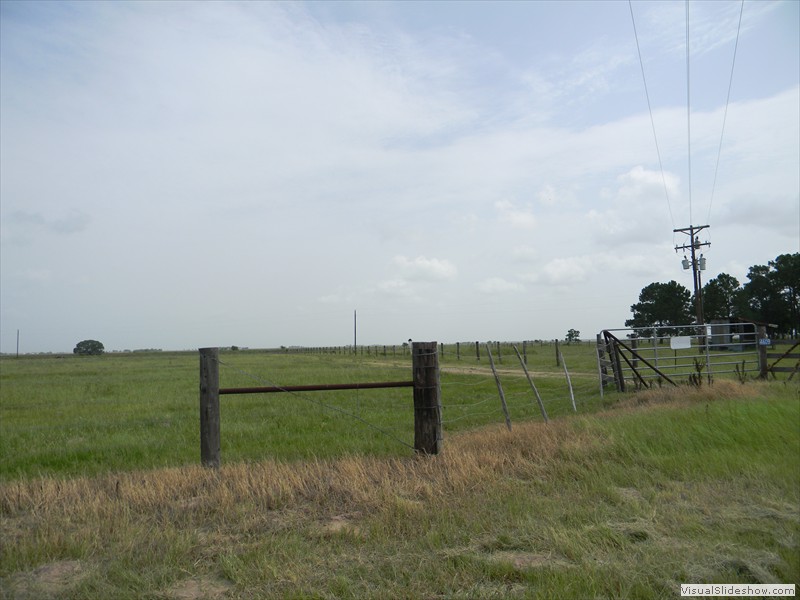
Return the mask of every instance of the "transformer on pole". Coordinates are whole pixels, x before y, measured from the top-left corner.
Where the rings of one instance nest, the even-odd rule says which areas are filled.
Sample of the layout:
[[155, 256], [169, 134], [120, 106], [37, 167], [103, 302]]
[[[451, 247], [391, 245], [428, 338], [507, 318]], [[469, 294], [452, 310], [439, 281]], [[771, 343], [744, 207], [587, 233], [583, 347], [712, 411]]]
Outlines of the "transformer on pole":
[[675, 245], [675, 251], [684, 250], [690, 249], [691, 261], [685, 255], [682, 261], [682, 265], [685, 270], [692, 269], [693, 273], [693, 283], [695, 299], [695, 306], [697, 322], [698, 325], [703, 325], [704, 321], [702, 291], [701, 276], [701, 271], [706, 269], [706, 258], [701, 254], [697, 258], [697, 250], [704, 246], [710, 246], [710, 242], [700, 242], [696, 234], [705, 229], [709, 228], [709, 224], [700, 226], [691, 226], [687, 228], [673, 229], [674, 233], [683, 233], [689, 236], [690, 240], [689, 244], [679, 246]]

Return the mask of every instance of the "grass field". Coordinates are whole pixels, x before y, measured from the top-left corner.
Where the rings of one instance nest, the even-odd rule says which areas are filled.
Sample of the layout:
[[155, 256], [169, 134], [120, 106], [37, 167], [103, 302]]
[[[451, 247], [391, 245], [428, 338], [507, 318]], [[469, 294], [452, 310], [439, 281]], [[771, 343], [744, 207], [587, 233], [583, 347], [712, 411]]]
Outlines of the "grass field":
[[[39, 474], [70, 476], [128, 469], [187, 465], [199, 462], [199, 355], [192, 353], [112, 354], [96, 357], [5, 357], [0, 362], [0, 481]], [[221, 412], [222, 461], [252, 461], [268, 457], [284, 459], [337, 456], [346, 453], [366, 453], [379, 456], [409, 456], [413, 438], [412, 390], [402, 389], [291, 394], [223, 396]], [[411, 358], [400, 349], [385, 356], [372, 350], [367, 354], [291, 354], [256, 352], [221, 352], [220, 382], [222, 387], [411, 380]], [[485, 424], [504, 421], [497, 389], [483, 348], [480, 362], [471, 353], [458, 360], [449, 352], [441, 359], [444, 431], [455, 432]], [[572, 410], [563, 370], [557, 366], [552, 346], [528, 349], [529, 367], [539, 373], [536, 380], [548, 410], [554, 417]], [[503, 348], [497, 361], [513, 420], [541, 418], [517, 359], [510, 348]], [[584, 409], [600, 402], [591, 345], [561, 347], [572, 370], [572, 381]]]
[[[501, 369], [514, 427], [506, 432], [494, 382], [482, 359], [443, 357], [442, 391], [446, 438], [442, 456], [414, 457], [406, 445], [413, 435], [410, 389], [287, 395], [222, 397], [222, 468], [215, 472], [199, 467], [198, 367], [196, 354], [111, 355], [89, 358], [5, 358], [0, 363], [0, 598], [362, 598], [554, 598], [677, 598], [679, 582], [800, 583], [800, 389], [796, 384], [716, 382], [712, 387], [653, 390], [633, 395], [599, 394], [591, 355], [580, 347], [562, 347], [575, 386], [578, 412], [574, 415], [562, 374], [548, 346], [529, 351], [529, 363], [552, 420], [544, 425], [514, 356], [504, 354]], [[409, 356], [296, 355], [232, 352], [222, 354], [221, 384], [227, 386], [408, 379]]]

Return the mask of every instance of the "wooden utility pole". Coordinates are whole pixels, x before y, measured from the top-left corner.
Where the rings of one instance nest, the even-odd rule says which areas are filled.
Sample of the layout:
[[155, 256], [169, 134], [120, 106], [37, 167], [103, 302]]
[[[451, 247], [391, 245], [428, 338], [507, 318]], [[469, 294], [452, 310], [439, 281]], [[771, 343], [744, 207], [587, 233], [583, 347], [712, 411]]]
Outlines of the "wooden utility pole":
[[[705, 229], [709, 228], [709, 224], [700, 226], [691, 226], [687, 228], [674, 229], [673, 233], [683, 233], [689, 236], [690, 240], [690, 244], [685, 244], [681, 246], [675, 245], [676, 254], [680, 250], [690, 250], [691, 258], [691, 266], [693, 273], [693, 281], [696, 317], [698, 325], [703, 325], [704, 321], [701, 278], [700, 272], [705, 269], [705, 258], [698, 259], [695, 252], [704, 246], [710, 246], [710, 242], [700, 242], [696, 234]], [[688, 267], [684, 262], [684, 269]]]

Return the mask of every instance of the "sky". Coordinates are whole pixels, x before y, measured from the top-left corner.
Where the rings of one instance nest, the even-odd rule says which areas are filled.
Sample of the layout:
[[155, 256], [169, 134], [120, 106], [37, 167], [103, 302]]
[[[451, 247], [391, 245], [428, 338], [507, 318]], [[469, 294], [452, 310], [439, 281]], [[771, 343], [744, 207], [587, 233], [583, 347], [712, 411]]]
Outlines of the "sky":
[[674, 229], [703, 224], [704, 282], [724, 271], [745, 283], [748, 268], [800, 250], [800, 1], [785, 1], [681, 2], [19, 2], [0, 1], [0, 352], [24, 352], [70, 352], [81, 339], [99, 339], [108, 350], [348, 345], [354, 339], [354, 312], [359, 344], [400, 344], [408, 339], [444, 342], [562, 338], [574, 328], [587, 340], [603, 329], [623, 327], [642, 288], [653, 282], [677, 281], [691, 290], [692, 279], [674, 248], [690, 239]]

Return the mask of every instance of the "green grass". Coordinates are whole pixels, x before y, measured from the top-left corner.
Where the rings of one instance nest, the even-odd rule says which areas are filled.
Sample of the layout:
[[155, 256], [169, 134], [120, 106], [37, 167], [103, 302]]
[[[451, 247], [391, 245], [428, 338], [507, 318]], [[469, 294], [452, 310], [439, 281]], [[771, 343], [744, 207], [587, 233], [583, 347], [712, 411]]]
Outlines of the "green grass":
[[[199, 359], [197, 353], [112, 354], [95, 357], [63, 356], [0, 358], [0, 481], [45, 474], [68, 476], [123, 470], [194, 464], [199, 461]], [[409, 455], [413, 439], [412, 390], [396, 389], [256, 395], [226, 395], [221, 397], [222, 461], [252, 461], [270, 457], [292, 459], [360, 453], [383, 456]], [[384, 356], [381, 351], [362, 355], [269, 353], [254, 351], [221, 353], [220, 386], [228, 387], [411, 380], [411, 359], [398, 348]], [[442, 361], [443, 417], [446, 434], [504, 420], [497, 390], [482, 348], [482, 362], [466, 356], [458, 361], [446, 351]], [[534, 371], [549, 414], [556, 417], [572, 411], [563, 371], [556, 367], [553, 353], [530, 349], [529, 362]], [[513, 421], [542, 419], [516, 357], [506, 356], [497, 359]], [[600, 403], [593, 362], [587, 372], [574, 371], [573, 380], [583, 411]], [[591, 348], [587, 344], [579, 351], [566, 358], [579, 365], [584, 355], [591, 356]]]
[[[318, 403], [352, 412], [410, 442], [413, 428], [409, 389], [291, 395], [223, 396], [223, 467], [218, 471], [199, 468], [198, 359], [196, 354], [111, 355], [94, 358], [4, 358], [0, 363], [0, 598], [167, 598], [204, 596], [211, 598], [652, 598], [677, 597], [680, 583], [800, 583], [800, 387], [794, 382], [752, 383], [718, 382], [712, 387], [652, 390], [633, 395], [608, 394], [601, 400], [585, 349], [563, 347], [578, 391], [578, 414], [573, 413], [561, 372], [548, 347], [540, 347], [528, 360], [553, 420], [545, 426], [516, 362], [504, 359], [501, 374], [515, 427], [506, 432], [494, 381], [482, 361], [444, 357], [442, 379], [446, 437], [442, 456], [419, 458], [395, 440]], [[288, 355], [242, 352], [222, 354], [222, 386], [401, 380], [411, 376], [408, 356]]]
[[[173, 597], [197, 582], [213, 597], [458, 598], [654, 598], [675, 597], [680, 583], [792, 583], [800, 580], [800, 406], [795, 388], [775, 384], [724, 389], [727, 399], [706, 391], [653, 392], [629, 406], [549, 423], [521, 423], [510, 433], [498, 424], [451, 437], [443, 455], [422, 460], [408, 458], [344, 457], [322, 461], [268, 462], [224, 466], [217, 474], [197, 467], [71, 479], [38, 478], [0, 484], [0, 534], [11, 550], [0, 557], [0, 588], [14, 597]], [[54, 577], [58, 569], [71, 569], [72, 577]]]

